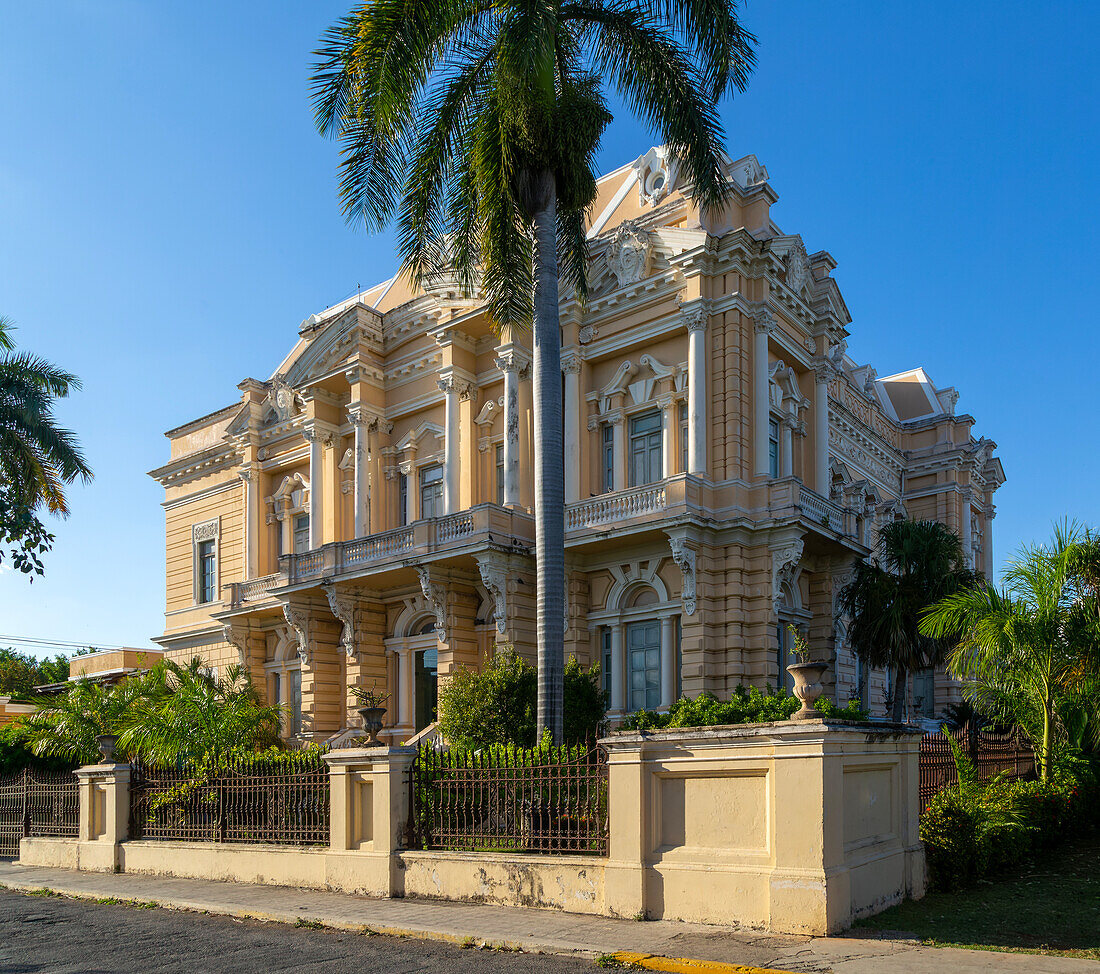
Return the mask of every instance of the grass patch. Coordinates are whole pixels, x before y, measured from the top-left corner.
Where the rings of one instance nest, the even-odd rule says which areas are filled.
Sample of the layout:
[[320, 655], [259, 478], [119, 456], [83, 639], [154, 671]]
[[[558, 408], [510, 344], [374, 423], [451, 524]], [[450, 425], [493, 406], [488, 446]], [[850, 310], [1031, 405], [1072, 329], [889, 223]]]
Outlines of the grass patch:
[[606, 969], [620, 969], [639, 970], [644, 969], [638, 964], [625, 962], [621, 960], [614, 954], [602, 954], [595, 958], [593, 962], [595, 966]]
[[930, 893], [922, 900], [902, 904], [856, 924], [857, 928], [906, 932], [930, 945], [1046, 954], [1100, 960], [1100, 837], [1094, 831], [1055, 850], [1049, 850], [1008, 875], [980, 882], [976, 887], [955, 892]]
[[301, 928], [318, 930], [326, 928], [325, 926], [321, 921], [309, 919], [303, 917], [299, 917], [294, 924], [295, 928]]

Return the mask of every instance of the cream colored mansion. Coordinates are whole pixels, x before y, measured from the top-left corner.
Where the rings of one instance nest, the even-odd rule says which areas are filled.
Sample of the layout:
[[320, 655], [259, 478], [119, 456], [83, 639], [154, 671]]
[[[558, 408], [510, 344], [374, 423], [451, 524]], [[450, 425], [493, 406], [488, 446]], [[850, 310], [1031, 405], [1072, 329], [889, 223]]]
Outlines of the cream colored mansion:
[[[856, 695], [881, 712], [890, 689], [886, 674], [860, 672], [833, 604], [855, 561], [870, 553], [882, 523], [897, 518], [937, 518], [959, 533], [971, 563], [991, 575], [994, 493], [1005, 478], [991, 440], [974, 436], [972, 416], [956, 413], [957, 391], [936, 386], [921, 368], [883, 378], [846, 354], [849, 318], [827, 251], [808, 253], [799, 235], [782, 233], [769, 216], [776, 196], [754, 155], [729, 164], [737, 194], [722, 214], [703, 218], [664, 150], [655, 149], [600, 180], [590, 231], [592, 296], [583, 311], [567, 292], [561, 302], [566, 469], [567, 653], [601, 665], [613, 712], [664, 706], [680, 695], [729, 694], [739, 684], [774, 685], [786, 676], [788, 622], [806, 630], [816, 655], [830, 659], [833, 691], [841, 703]], [[233, 404], [170, 431], [171, 460], [151, 474], [166, 488], [167, 613], [161, 644], [172, 658], [202, 657], [214, 667], [243, 661], [270, 698], [288, 707], [288, 732], [321, 740], [356, 726], [352, 685], [388, 690], [391, 739], [404, 740], [433, 721], [437, 683], [459, 665], [476, 666], [503, 643], [534, 659], [533, 423], [527, 335], [497, 334], [478, 300], [445, 279], [423, 292], [396, 278], [306, 319], [292, 348], [269, 380], [244, 379]], [[911, 698], [920, 713], [939, 713], [955, 692], [943, 675], [916, 674]]]

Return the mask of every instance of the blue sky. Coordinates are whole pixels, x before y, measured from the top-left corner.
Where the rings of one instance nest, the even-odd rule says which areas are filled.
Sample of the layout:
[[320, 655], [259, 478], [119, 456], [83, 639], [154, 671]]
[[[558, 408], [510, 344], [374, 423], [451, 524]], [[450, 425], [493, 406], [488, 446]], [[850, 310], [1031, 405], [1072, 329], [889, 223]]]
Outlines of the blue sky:
[[[17, 319], [19, 343], [80, 374], [85, 389], [61, 407], [62, 419], [79, 432], [97, 476], [92, 486], [72, 490], [72, 517], [59, 525], [45, 580], [0, 574], [0, 632], [101, 644], [143, 645], [163, 627], [163, 494], [145, 473], [168, 458], [163, 430], [230, 403], [243, 376], [267, 377], [291, 345], [301, 318], [395, 271], [390, 238], [345, 227], [336, 199], [336, 148], [314, 132], [306, 96], [310, 55], [322, 30], [346, 9], [344, 2], [21, 2], [0, 0], [0, 312]], [[995, 537], [998, 564], [1019, 542], [1046, 537], [1053, 518], [1067, 514], [1095, 522], [1100, 461], [1094, 429], [1100, 251], [1095, 225], [1100, 205], [1100, 75], [1094, 54], [1100, 6], [1086, 3], [944, 2], [922, 4], [750, 0], [744, 19], [760, 37], [759, 68], [747, 93], [723, 108], [729, 148], [735, 157], [754, 151], [767, 167], [780, 200], [772, 212], [781, 227], [839, 260], [835, 273], [854, 319], [848, 350], [883, 375], [921, 364], [938, 384], [960, 388], [960, 405], [997, 444], [1009, 480], [999, 493]], [[658, 140], [621, 108], [601, 147], [603, 172], [630, 161]]]

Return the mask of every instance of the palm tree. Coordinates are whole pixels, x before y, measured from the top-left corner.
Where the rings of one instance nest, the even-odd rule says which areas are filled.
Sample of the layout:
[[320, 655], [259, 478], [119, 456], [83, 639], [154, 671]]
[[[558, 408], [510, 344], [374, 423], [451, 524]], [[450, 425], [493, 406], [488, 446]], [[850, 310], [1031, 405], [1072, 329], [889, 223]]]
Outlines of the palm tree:
[[93, 476], [72, 432], [58, 426], [53, 413], [54, 402], [81, 387], [77, 377], [54, 366], [42, 358], [25, 352], [15, 353], [10, 319], [0, 317], [0, 358], [0, 481], [9, 501], [15, 501], [30, 513], [43, 506], [51, 513], [64, 516], [69, 510], [63, 486], [79, 479], [87, 483]]
[[940, 664], [951, 641], [923, 635], [918, 628], [922, 612], [945, 596], [974, 585], [981, 576], [965, 567], [960, 538], [939, 522], [901, 520], [882, 526], [876, 557], [857, 563], [854, 580], [839, 593], [838, 608], [851, 618], [848, 635], [855, 653], [869, 666], [889, 669], [895, 678], [891, 717], [898, 722], [906, 720], [908, 674], [914, 671]]
[[941, 600], [925, 612], [919, 627], [928, 638], [956, 640], [948, 665], [953, 675], [964, 681], [964, 692], [980, 711], [1020, 724], [1040, 755], [1041, 776], [1045, 781], [1051, 773], [1060, 703], [1075, 704], [1081, 678], [1095, 672], [1094, 646], [1091, 651], [1074, 640], [1068, 624], [1074, 602], [1073, 566], [1078, 549], [1078, 531], [1075, 525], [1058, 527], [1050, 545], [1024, 547], [1005, 569], [1003, 590], [984, 584], [959, 591]]
[[36, 711], [23, 720], [24, 735], [36, 755], [66, 759], [77, 764], [91, 764], [100, 759], [96, 738], [101, 735], [117, 734], [130, 722], [136, 703], [159, 691], [156, 678], [143, 675], [128, 678], [113, 686], [107, 686], [84, 679], [77, 681], [66, 693], [42, 703]]
[[324, 36], [312, 82], [316, 122], [321, 133], [339, 136], [343, 149], [341, 196], [346, 216], [380, 229], [397, 213], [401, 258], [411, 278], [422, 285], [443, 271], [454, 273], [467, 292], [482, 292], [491, 318], [500, 329], [533, 328], [533, 394], [536, 430], [534, 467], [537, 571], [538, 725], [561, 741], [564, 622], [564, 484], [559, 319], [559, 266], [580, 301], [585, 298], [587, 258], [585, 214], [597, 195], [593, 159], [609, 116], [604, 87], [616, 87], [635, 112], [656, 128], [677, 158], [702, 208], [719, 206], [727, 194], [717, 102], [733, 89], [744, 90], [753, 65], [755, 38], [738, 22], [738, 0], [548, 0], [540, 4], [513, 0], [373, 0], [340, 19]]
[[163, 691], [135, 701], [118, 744], [129, 753], [155, 764], [170, 765], [182, 761], [203, 772], [222, 768], [228, 757], [277, 743], [283, 712], [281, 707], [264, 705], [245, 670], [238, 666], [228, 667], [221, 678], [212, 673], [198, 657], [183, 665], [167, 659], [155, 670]]

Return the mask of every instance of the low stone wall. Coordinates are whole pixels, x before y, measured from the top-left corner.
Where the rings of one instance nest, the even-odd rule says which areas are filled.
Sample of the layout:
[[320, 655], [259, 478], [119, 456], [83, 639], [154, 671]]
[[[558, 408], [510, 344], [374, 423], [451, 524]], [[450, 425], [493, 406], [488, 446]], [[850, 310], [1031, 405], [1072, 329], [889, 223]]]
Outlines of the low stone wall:
[[610, 853], [608, 857], [410, 850], [401, 848], [409, 801], [407, 772], [414, 753], [405, 747], [331, 751], [331, 834], [328, 848], [126, 840], [129, 771], [124, 765], [82, 768], [80, 839], [23, 839], [20, 860], [27, 864], [329, 889], [377, 896], [441, 898], [612, 916], [736, 924], [788, 933], [823, 934], [844, 931], [853, 920], [924, 892], [924, 859], [918, 838], [919, 732], [900, 727], [815, 720], [759, 725], [611, 735], [608, 739]]

